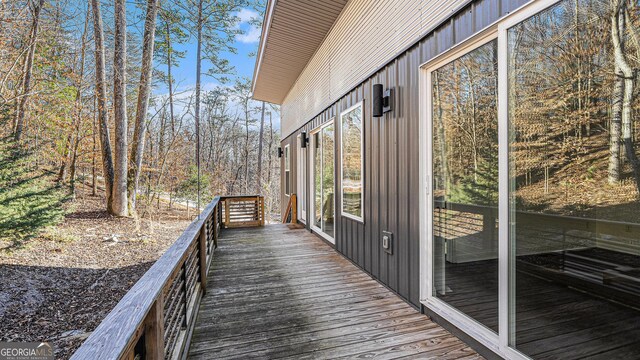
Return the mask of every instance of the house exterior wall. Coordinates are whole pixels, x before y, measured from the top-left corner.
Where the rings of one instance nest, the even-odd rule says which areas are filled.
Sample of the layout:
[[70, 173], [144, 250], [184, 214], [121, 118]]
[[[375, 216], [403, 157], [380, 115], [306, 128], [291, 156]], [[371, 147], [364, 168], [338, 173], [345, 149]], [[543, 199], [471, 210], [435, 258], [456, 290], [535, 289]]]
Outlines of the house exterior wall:
[[[374, 41], [360, 45], [359, 50], [331, 56], [334, 52], [320, 49], [290, 93], [283, 107], [283, 147], [289, 143], [291, 147], [291, 175], [292, 192], [296, 193], [297, 135], [303, 131], [309, 132], [334, 118], [336, 122], [335, 185], [336, 204], [341, 204], [339, 167], [341, 142], [339, 120], [340, 112], [359, 102], [364, 100], [364, 223], [342, 216], [340, 206], [336, 206], [336, 250], [412, 304], [419, 307], [420, 274], [419, 265], [420, 242], [419, 165], [419, 87], [420, 65], [482, 30], [506, 14], [524, 4], [528, 0], [476, 0], [451, 14], [462, 1], [448, 2], [447, 11], [439, 12], [449, 17], [438, 26], [390, 61], [386, 60], [388, 55], [410, 43], [395, 47], [389, 44], [379, 48]], [[340, 24], [353, 16], [351, 23], [376, 23], [370, 27], [352, 27], [348, 36], [333, 40], [334, 46], [344, 49], [367, 38], [384, 37], [384, 33], [392, 34], [391, 30], [382, 30], [380, 25], [397, 23], [379, 1], [351, 0], [331, 32], [349, 28]], [[384, 88], [394, 88], [394, 110], [380, 118], [371, 117], [371, 96], [373, 84], [383, 84]], [[426, 21], [427, 5], [434, 7], [438, 1], [393, 1], [394, 9], [401, 8], [404, 13], [415, 11], [420, 13], [420, 29], [439, 21]], [[382, 231], [391, 231], [394, 236], [392, 256], [382, 250]], [[377, 14], [374, 22], [371, 14], [364, 18], [352, 14], [355, 4], [359, 11]], [[331, 76], [327, 75], [334, 59], [341, 59]], [[380, 70], [358, 82], [359, 77], [376, 68]], [[309, 179], [307, 175], [306, 204], [310, 204]], [[283, 209], [288, 201], [283, 189]], [[307, 209], [308, 219], [312, 219], [312, 211]], [[320, 75], [310, 76], [314, 68]]]
[[[452, 14], [470, 1], [466, 0], [351, 0], [347, 4], [323, 42], [298, 78], [286, 97], [282, 105], [282, 120], [281, 125], [282, 135], [286, 136], [301, 126], [309, 119], [336, 101], [386, 63], [394, 58], [426, 34], [432, 31], [434, 27], [450, 18]], [[485, 26], [492, 20], [491, 9], [487, 8], [470, 19], [480, 27]], [[492, 1], [496, 11], [502, 1]]]

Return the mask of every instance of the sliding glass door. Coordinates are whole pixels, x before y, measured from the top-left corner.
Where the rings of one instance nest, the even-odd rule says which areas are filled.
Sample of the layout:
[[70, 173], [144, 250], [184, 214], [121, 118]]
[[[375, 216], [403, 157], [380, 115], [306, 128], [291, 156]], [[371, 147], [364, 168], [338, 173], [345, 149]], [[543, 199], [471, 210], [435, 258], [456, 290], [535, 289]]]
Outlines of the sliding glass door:
[[334, 228], [335, 206], [334, 192], [335, 186], [335, 173], [334, 168], [335, 160], [334, 151], [335, 147], [334, 140], [334, 129], [333, 120], [331, 122], [314, 131], [311, 136], [312, 164], [311, 168], [312, 188], [312, 207], [313, 219], [311, 227], [325, 237], [329, 241], [334, 242]]
[[640, 158], [640, 2], [615, 0], [541, 0], [530, 2], [486, 30], [422, 66], [421, 82], [421, 242], [421, 300], [424, 305], [503, 357], [513, 359], [640, 359]]
[[433, 296], [452, 306], [491, 330], [498, 332], [498, 249], [497, 214], [498, 187], [497, 58], [497, 40], [492, 40], [459, 57], [453, 56], [449, 62], [430, 71], [431, 127], [430, 154], [432, 177], [432, 216], [429, 224], [432, 234]]
[[514, 286], [511, 290], [511, 345], [532, 358], [640, 359], [640, 197], [640, 162], [637, 155], [640, 148], [640, 100], [638, 88], [639, 53], [640, 7], [636, 1], [582, 0], [563, 0], [506, 28], [507, 39], [509, 124], [512, 131], [509, 152], [511, 189], [510, 193], [511, 271]]

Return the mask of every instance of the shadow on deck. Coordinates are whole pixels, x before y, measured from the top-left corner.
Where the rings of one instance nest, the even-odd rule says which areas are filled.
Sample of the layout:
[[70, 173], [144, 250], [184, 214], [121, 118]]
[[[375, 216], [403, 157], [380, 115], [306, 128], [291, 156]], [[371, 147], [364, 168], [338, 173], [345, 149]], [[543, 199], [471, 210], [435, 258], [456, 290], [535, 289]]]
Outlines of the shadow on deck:
[[221, 233], [216, 251], [209, 271], [206, 295], [201, 302], [189, 351], [189, 359], [228, 358], [365, 358], [391, 358], [404, 357], [450, 359], [481, 359], [479, 355], [461, 341], [417, 311], [359, 269], [314, 235], [303, 229], [290, 229], [285, 225], [271, 225], [258, 228], [226, 230]]

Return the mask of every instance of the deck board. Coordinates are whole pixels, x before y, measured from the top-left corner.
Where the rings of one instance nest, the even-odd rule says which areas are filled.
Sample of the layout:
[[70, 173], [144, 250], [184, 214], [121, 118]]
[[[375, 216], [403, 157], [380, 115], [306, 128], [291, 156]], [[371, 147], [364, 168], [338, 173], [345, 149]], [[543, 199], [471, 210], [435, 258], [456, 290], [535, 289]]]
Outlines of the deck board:
[[[515, 317], [516, 339], [517, 349], [536, 359], [640, 359], [640, 311], [616, 302], [610, 301], [583, 291], [523, 272], [518, 272], [515, 299], [517, 306]], [[496, 328], [498, 288], [496, 282], [482, 281], [482, 276], [471, 276], [467, 274], [493, 274], [492, 265], [486, 262], [457, 266], [453, 265], [447, 272], [450, 277], [446, 283], [456, 290], [442, 298], [451, 305], [488, 325]], [[469, 273], [457, 272], [458, 268], [465, 268]]]
[[477, 353], [447, 331], [430, 320], [363, 272], [314, 235], [302, 229], [291, 229], [283, 225], [271, 225], [261, 228], [225, 230], [220, 237], [207, 284], [207, 294], [202, 300], [188, 356], [193, 359], [228, 358], [289, 358], [294, 359], [317, 358], [396, 358], [483, 359]]

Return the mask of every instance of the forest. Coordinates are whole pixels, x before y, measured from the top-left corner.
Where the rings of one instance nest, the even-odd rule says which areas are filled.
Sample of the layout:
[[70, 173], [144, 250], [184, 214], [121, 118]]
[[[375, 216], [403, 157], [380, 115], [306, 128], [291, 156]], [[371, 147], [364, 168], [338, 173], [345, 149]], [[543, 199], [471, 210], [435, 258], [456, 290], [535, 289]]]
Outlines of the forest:
[[[162, 1], [157, 0], [105, 3], [95, 0], [85, 2], [70, 0], [29, 0], [24, 1], [1, 1], [0, 6], [0, 118], [3, 141], [12, 143], [36, 159], [33, 166], [55, 174], [56, 181], [74, 191], [77, 181], [91, 184], [93, 194], [104, 196], [104, 209], [114, 216], [140, 216], [139, 211], [162, 198], [204, 206], [214, 195], [259, 193], [266, 196], [267, 213], [274, 214], [278, 211], [279, 166], [275, 153], [279, 139], [277, 127], [279, 108], [251, 100], [250, 79], [238, 72], [228, 55], [237, 53], [234, 40], [243, 34], [239, 14], [250, 9], [256, 15], [246, 21], [259, 30], [264, 4], [259, 1], [237, 0], [214, 1], [206, 0]], [[184, 84], [189, 80], [175, 76], [178, 70], [191, 72], [196, 82], [192, 85]]]
[[[640, 201], [640, 162], [638, 158], [640, 129], [639, 113], [640, 25], [640, 5], [635, 1], [576, 0], [561, 2], [510, 29], [508, 33], [508, 96], [510, 147], [510, 178], [514, 208], [519, 210], [637, 222]], [[434, 115], [434, 184], [439, 194], [459, 203], [496, 206], [498, 199], [498, 61], [497, 42], [493, 41], [432, 72]]]
[[[587, 0], [560, 4], [519, 25], [509, 34], [510, 50], [514, 55], [510, 60], [514, 66], [509, 82], [512, 89], [509, 98], [515, 132], [512, 147], [515, 154], [519, 196], [526, 207], [546, 207], [568, 214], [584, 214], [590, 217], [637, 222], [637, 213], [640, 200], [640, 163], [637, 156], [640, 131], [638, 117], [640, 106], [638, 95], [638, 70], [640, 66], [640, 7], [637, 2], [620, 0], [612, 1]], [[602, 211], [606, 206], [615, 211]]]

